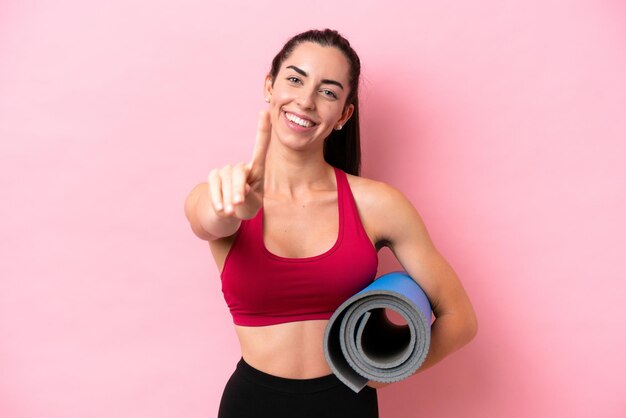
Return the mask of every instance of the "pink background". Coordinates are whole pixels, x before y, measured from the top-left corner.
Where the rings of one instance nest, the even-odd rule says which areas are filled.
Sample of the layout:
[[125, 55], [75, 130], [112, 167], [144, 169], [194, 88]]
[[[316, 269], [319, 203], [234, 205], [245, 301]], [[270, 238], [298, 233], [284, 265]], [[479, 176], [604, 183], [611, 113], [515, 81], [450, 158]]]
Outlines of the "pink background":
[[[626, 411], [624, 396], [626, 273], [624, 265], [626, 196], [626, 7], [619, 1], [572, 0], [568, 1], [389, 2], [327, 3], [156, 1], [138, 0], [29, 2], [4, 0], [0, 5], [0, 416], [9, 418], [214, 417], [222, 388], [240, 353], [207, 245], [193, 236], [183, 214], [184, 196], [216, 166], [250, 158], [258, 110], [263, 107], [262, 80], [273, 56], [291, 34], [313, 27], [336, 27], [350, 39], [363, 60], [362, 118], [365, 174], [400, 188], [420, 210], [436, 243], [460, 275], [477, 309], [480, 331], [474, 342], [432, 369], [380, 391], [381, 417], [623, 417]], [[381, 272], [395, 267], [384, 253]]]

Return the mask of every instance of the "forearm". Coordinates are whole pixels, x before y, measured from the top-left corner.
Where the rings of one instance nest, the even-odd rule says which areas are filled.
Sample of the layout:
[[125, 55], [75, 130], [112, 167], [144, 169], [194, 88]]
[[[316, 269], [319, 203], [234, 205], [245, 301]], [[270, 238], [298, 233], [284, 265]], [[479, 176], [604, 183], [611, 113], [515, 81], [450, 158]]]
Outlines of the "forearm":
[[424, 362], [418, 371], [424, 371], [471, 341], [477, 332], [477, 326], [475, 317], [473, 312], [463, 316], [459, 315], [441, 315], [434, 321], [431, 327], [431, 338], [429, 352]]
[[[429, 351], [427, 357], [418, 370], [420, 372], [425, 370], [437, 363], [472, 340], [476, 333], [477, 329], [476, 319], [473, 312], [463, 317], [448, 315], [442, 315], [435, 320], [431, 327], [431, 338]], [[389, 385], [388, 383], [383, 383], [371, 381], [367, 385], [374, 388], [382, 388]]]
[[242, 221], [234, 217], [228, 217], [220, 216], [215, 212], [207, 191], [207, 185], [204, 183], [197, 186], [189, 195], [185, 203], [185, 211], [188, 219], [195, 234], [201, 238], [209, 241], [232, 235], [237, 231]]

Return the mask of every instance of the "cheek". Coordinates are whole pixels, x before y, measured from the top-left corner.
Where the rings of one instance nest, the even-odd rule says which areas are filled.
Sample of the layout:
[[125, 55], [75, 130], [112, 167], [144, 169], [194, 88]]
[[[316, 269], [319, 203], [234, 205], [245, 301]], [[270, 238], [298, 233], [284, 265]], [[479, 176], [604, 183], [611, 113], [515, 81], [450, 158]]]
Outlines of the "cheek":
[[284, 105], [290, 102], [292, 100], [284, 93], [286, 92], [274, 90], [271, 97], [270, 104], [270, 109], [278, 113]]
[[293, 102], [294, 98], [288, 94], [284, 92], [278, 92], [277, 96], [273, 94], [270, 102], [270, 106], [272, 110], [276, 115], [276, 117], [280, 117], [280, 113], [281, 113], [283, 108]]
[[329, 123], [333, 124], [342, 118], [343, 111], [343, 107], [340, 106], [333, 103], [334, 104], [326, 104], [326, 106], [319, 106], [324, 108], [325, 119], [329, 121]]
[[282, 101], [289, 100], [293, 99], [295, 95], [295, 92], [293, 88], [288, 88], [290, 87], [282, 84], [284, 83], [275, 83], [272, 93], [272, 98], [278, 101]]

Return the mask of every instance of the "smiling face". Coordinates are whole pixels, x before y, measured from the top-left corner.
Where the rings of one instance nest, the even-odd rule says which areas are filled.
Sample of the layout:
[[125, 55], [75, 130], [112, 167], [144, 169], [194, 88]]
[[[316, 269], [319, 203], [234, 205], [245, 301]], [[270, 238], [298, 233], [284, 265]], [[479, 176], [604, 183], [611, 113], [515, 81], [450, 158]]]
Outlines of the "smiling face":
[[287, 145], [300, 149], [316, 145], [322, 146], [324, 140], [333, 130], [344, 124], [353, 113], [353, 105], [346, 106], [346, 100], [350, 93], [349, 76], [350, 64], [341, 51], [334, 47], [327, 47], [311, 42], [305, 42], [298, 45], [283, 62], [274, 80], [268, 75], [265, 84], [265, 95], [270, 98], [270, 112], [273, 132], [280, 141]]

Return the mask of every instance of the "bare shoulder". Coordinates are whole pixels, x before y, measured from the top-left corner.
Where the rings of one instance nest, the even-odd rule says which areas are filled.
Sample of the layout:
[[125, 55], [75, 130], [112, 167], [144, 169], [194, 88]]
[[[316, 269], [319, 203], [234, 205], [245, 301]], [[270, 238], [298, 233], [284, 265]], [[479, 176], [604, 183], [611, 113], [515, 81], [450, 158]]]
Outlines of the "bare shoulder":
[[375, 237], [376, 242], [387, 242], [392, 238], [394, 229], [402, 229], [403, 224], [416, 222], [421, 223], [420, 217], [412, 204], [400, 190], [383, 182], [353, 175], [348, 175], [348, 180], [363, 223], [370, 237]]
[[348, 174], [348, 179], [352, 193], [359, 207], [374, 209], [387, 209], [395, 207], [399, 205], [403, 206], [407, 205], [412, 206], [409, 200], [405, 197], [403, 193], [396, 188], [383, 182], [375, 180]]

